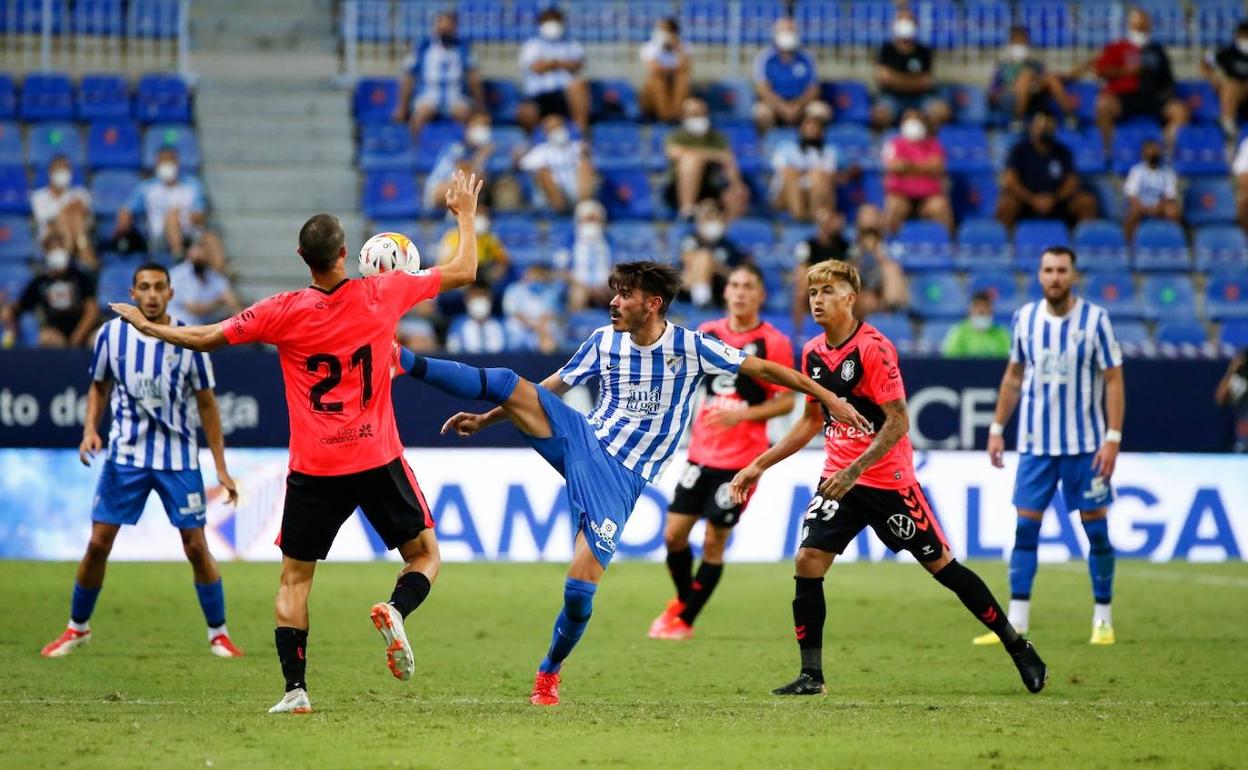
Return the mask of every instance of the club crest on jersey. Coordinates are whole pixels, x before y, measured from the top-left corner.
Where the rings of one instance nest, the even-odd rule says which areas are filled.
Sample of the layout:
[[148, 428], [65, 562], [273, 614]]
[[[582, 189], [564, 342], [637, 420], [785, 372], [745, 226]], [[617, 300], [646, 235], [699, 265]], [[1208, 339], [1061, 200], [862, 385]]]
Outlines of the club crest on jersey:
[[850, 359], [843, 362], [840, 374], [842, 380], [848, 382], [853, 379], [855, 372], [855, 362], [851, 359]]
[[909, 540], [915, 535], [915, 524], [912, 518], [904, 514], [897, 513], [888, 518], [887, 523], [892, 533], [897, 537], [903, 540]]
[[1076, 330], [1071, 333], [1071, 343], [1074, 345], [1078, 345], [1083, 342], [1086, 336], [1084, 331], [1080, 330]]
[[683, 369], [685, 360], [683, 355], [673, 355], [665, 357], [665, 365], [667, 369], [673, 373], [678, 373]]

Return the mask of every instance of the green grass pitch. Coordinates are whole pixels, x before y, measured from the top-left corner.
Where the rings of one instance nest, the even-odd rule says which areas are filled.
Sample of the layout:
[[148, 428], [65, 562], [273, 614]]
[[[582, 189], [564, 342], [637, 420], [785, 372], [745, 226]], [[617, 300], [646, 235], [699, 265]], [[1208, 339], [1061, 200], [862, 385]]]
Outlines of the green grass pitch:
[[[407, 623], [419, 666], [412, 682], [394, 681], [385, 667], [382, 641], [367, 619], [371, 603], [389, 596], [394, 564], [323, 564], [313, 591], [308, 683], [316, 713], [304, 717], [264, 713], [283, 693], [272, 641], [271, 599], [276, 582], [276, 564], [223, 564], [232, 637], [250, 654], [239, 661], [211, 657], [186, 564], [113, 564], [93, 622], [94, 642], [63, 660], [41, 660], [37, 650], [63, 628], [73, 572], [70, 564], [0, 562], [0, 767], [454, 767], [570, 767], [1227, 768], [1248, 766], [1248, 572], [1243, 563], [1212, 565], [1120, 563], [1115, 621], [1120, 643], [1107, 649], [1087, 646], [1091, 603], [1083, 564], [1042, 565], [1033, 614], [1033, 639], [1051, 667], [1050, 685], [1040, 696], [1027, 695], [1003, 650], [968, 644], [981, 629], [954, 598], [914, 564], [834, 565], [826, 584], [829, 611], [824, 652], [830, 691], [826, 698], [780, 700], [767, 693], [797, 673], [790, 625], [790, 565], [730, 565], [691, 642], [650, 642], [644, 632], [671, 592], [661, 564], [614, 564], [599, 592], [588, 633], [564, 669], [563, 706], [544, 710], [527, 705], [527, 694], [560, 601], [563, 566], [554, 564], [447, 564], [428, 603]], [[976, 564], [999, 596], [1006, 595], [1003, 564]]]

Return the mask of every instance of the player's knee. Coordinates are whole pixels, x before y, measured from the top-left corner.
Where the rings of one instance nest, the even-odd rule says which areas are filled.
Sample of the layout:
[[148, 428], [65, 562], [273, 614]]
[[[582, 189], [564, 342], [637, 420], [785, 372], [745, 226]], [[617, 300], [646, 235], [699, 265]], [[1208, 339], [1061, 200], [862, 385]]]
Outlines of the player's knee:
[[97, 535], [93, 535], [90, 540], [87, 547], [86, 556], [88, 560], [103, 560], [107, 558], [111, 552], [113, 542], [113, 538]]
[[575, 622], [587, 621], [592, 613], [592, 601], [596, 588], [595, 584], [573, 578], [568, 578], [565, 583], [564, 600], [565, 613], [569, 619]]
[[724, 554], [730, 534], [730, 530], [712, 526], [708, 526], [704, 540], [703, 549], [703, 561], [718, 564], [722, 563]]
[[497, 403], [501, 403], [507, 400], [513, 393], [519, 381], [519, 377], [512, 369], [497, 367], [482, 369], [484, 378], [483, 389], [485, 399]]
[[1109, 539], [1107, 520], [1102, 517], [1082, 520], [1082, 524], [1089, 542], [1089, 549], [1091, 553], [1097, 554], [1112, 553], [1112, 546]]
[[795, 570], [797, 575], [803, 577], [821, 577], [826, 570], [822, 558], [810, 549], [802, 548], [798, 552], [795, 558]]
[[183, 547], [184, 553], [189, 561], [193, 563], [198, 563], [206, 560], [209, 556], [209, 552], [207, 544], [203, 537], [184, 537], [183, 542]]
[[666, 531], [664, 535], [664, 541], [666, 549], [670, 552], [682, 551], [686, 549], [689, 545], [687, 533]]
[[1017, 520], [1015, 538], [1015, 549], [1024, 550], [1037, 550], [1038, 544], [1041, 522], [1035, 519], [1019, 516]]

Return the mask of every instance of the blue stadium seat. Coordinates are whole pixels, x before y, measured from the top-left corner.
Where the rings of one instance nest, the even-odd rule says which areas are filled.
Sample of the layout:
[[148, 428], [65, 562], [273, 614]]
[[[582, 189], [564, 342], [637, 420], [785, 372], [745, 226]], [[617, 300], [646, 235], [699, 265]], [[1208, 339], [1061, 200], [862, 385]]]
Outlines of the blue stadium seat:
[[1174, 170], [1181, 175], [1225, 175], [1229, 173], [1229, 166], [1227, 162], [1223, 135], [1219, 126], [1209, 125], [1189, 125], [1179, 127], [1175, 140], [1174, 157]]
[[980, 127], [953, 125], [946, 125], [939, 130], [938, 135], [946, 156], [946, 168], [950, 174], [991, 172], [994, 170], [989, 151], [988, 137], [984, 129]]
[[985, 126], [989, 121], [989, 113], [985, 89], [980, 85], [960, 83], [950, 86], [947, 90], [946, 97], [955, 114], [957, 123], [967, 126], [978, 127]]
[[137, 85], [135, 103], [135, 116], [143, 123], [187, 124], [191, 122], [191, 93], [185, 82], [178, 75], [158, 74], [149, 74], [141, 77]]
[[74, 116], [73, 105], [73, 87], [68, 76], [62, 73], [48, 73], [29, 73], [23, 81], [20, 102], [20, 117], [26, 121], [61, 120], [72, 120]]
[[420, 211], [420, 197], [416, 187], [414, 178], [410, 172], [383, 171], [372, 171], [365, 176], [362, 207], [367, 216], [374, 219], [391, 218], [407, 218], [416, 217]]
[[128, 85], [124, 77], [117, 75], [92, 74], [83, 76], [78, 89], [77, 116], [79, 120], [87, 121], [117, 119], [128, 119], [131, 114], [131, 103]]
[[1195, 291], [1191, 278], [1185, 275], [1156, 275], [1146, 277], [1141, 290], [1144, 313], [1149, 320], [1184, 321], [1196, 319]]
[[518, 85], [510, 80], [494, 79], [486, 79], [483, 84], [486, 106], [494, 122], [508, 124], [515, 123], [519, 106], [522, 100]]
[[97, 171], [92, 177], [91, 184], [92, 205], [97, 218], [111, 220], [124, 205], [131, 192], [140, 181], [140, 177], [135, 171], [118, 169]]
[[951, 187], [951, 202], [955, 217], [959, 221], [974, 219], [993, 218], [996, 213], [999, 191], [996, 175], [992, 173], [977, 173], [973, 174], [952, 174]]
[[96, 121], [88, 127], [87, 152], [87, 165], [95, 169], [139, 169], [141, 165], [141, 140], [138, 126], [127, 119]]
[[385, 77], [376, 77], [372, 78], [363, 78], [357, 83], [353, 99], [353, 111], [356, 121], [362, 124], [376, 124], [389, 123], [397, 106], [398, 96], [398, 83], [395, 78]]
[[621, 79], [609, 79], [590, 81], [591, 105], [591, 117], [595, 121], [625, 120], [634, 122], [640, 119], [640, 108], [636, 91], [629, 81]]
[[463, 140], [464, 127], [460, 124], [452, 121], [434, 121], [423, 125], [420, 135], [416, 139], [416, 170], [422, 173], [428, 173], [433, 167], [439, 155], [447, 143]]
[[175, 0], [131, 0], [128, 5], [127, 24], [129, 35], [134, 38], [151, 39], [171, 39], [177, 37], [180, 25], [181, 4]]
[[965, 5], [965, 22], [964, 31], [968, 44], [974, 48], [998, 49], [1007, 42], [1008, 28], [1012, 22], [1013, 12], [1010, 3], [1005, 0], [968, 0]]
[[11, 75], [6, 72], [0, 72], [0, 119], [7, 120], [15, 119], [18, 113], [18, 92]]
[[713, 118], [723, 119], [751, 120], [753, 104], [753, 91], [750, 83], [742, 79], [726, 79], [708, 83], [701, 91]]
[[999, 320], [1008, 320], [1014, 312], [1024, 302], [1013, 273], [998, 271], [972, 273], [968, 279], [968, 294], [972, 295], [983, 290], [991, 295], [993, 299], [994, 316]]
[[778, 243], [770, 221], [750, 218], [741, 218], [733, 221], [729, 224], [726, 233], [726, 237], [747, 252], [754, 255], [774, 251]]
[[1184, 233], [1180, 225], [1166, 220], [1146, 220], [1140, 224], [1135, 236], [1134, 249], [1134, 265], [1137, 270], [1152, 272], [1177, 271], [1191, 270], [1191, 259]]
[[194, 129], [190, 125], [174, 124], [149, 125], [143, 136], [142, 149], [142, 160], [144, 168], [153, 168], [158, 154], [163, 147], [172, 147], [177, 151], [180, 165], [183, 169], [194, 170], [199, 168], [201, 160], [199, 145]]
[[1133, 347], [1146, 346], [1153, 344], [1146, 325], [1142, 321], [1125, 319], [1112, 321], [1114, 335], [1120, 344]]
[[1162, 133], [1160, 125], [1148, 119], [1135, 119], [1117, 126], [1111, 146], [1111, 162], [1114, 173], [1124, 176], [1140, 159], [1141, 145], [1147, 140], [1163, 141]]
[[1088, 300], [1104, 307], [1114, 319], [1139, 319], [1144, 315], [1134, 282], [1129, 274], [1121, 273], [1119, 274], [1096, 274], [1089, 276], [1085, 289], [1085, 294]]
[[[771, 43], [774, 25], [777, 19], [789, 15], [786, 8], [789, 4], [780, 0], [747, 0], [741, 3], [741, 38], [745, 43], [755, 45]], [[723, 7], [724, 3], [708, 0], [707, 4]]]
[[414, 171], [417, 166], [417, 154], [408, 125], [392, 123], [386, 124], [366, 124], [361, 127], [358, 165], [361, 170], [401, 170]]
[[910, 320], [904, 313], [880, 313], [869, 316], [866, 321], [897, 346], [912, 343], [914, 339], [912, 325]]
[[890, 249], [894, 257], [908, 271], [945, 271], [954, 269], [953, 247], [948, 231], [942, 224], [924, 220], [913, 220], [905, 222], [890, 244]]
[[1096, 196], [1101, 217], [1114, 221], [1121, 221], [1125, 216], [1125, 204], [1122, 192], [1122, 183], [1118, 178], [1107, 175], [1084, 180]]
[[31, 126], [28, 133], [28, 164], [34, 167], [44, 167], [55, 157], [62, 155], [68, 158], [74, 167], [82, 164], [84, 157], [82, 141], [77, 127], [73, 122], [41, 122]]
[[1036, 48], [1070, 48], [1074, 43], [1074, 20], [1071, 7], [1065, 3], [1055, 2], [1027, 2], [1019, 5], [1017, 22], [1028, 29], [1031, 45]]
[[1235, 195], [1227, 178], [1199, 178], [1190, 180], [1183, 197], [1183, 217], [1189, 225], [1197, 227], [1210, 224], [1235, 223], [1237, 215]]
[[1196, 44], [1202, 47], [1221, 46], [1226, 44], [1228, 34], [1244, 16], [1244, 4], [1236, 0], [1202, 0], [1193, 4]]
[[870, 171], [862, 174], [856, 179], [844, 184], [837, 186], [837, 209], [844, 213], [847, 221], [853, 221], [860, 205], [869, 204], [878, 207], [883, 206], [884, 192], [882, 176], [879, 172]]
[[991, 218], [979, 217], [964, 220], [959, 227], [958, 236], [957, 261], [960, 269], [987, 269], [996, 268], [1007, 271], [1013, 266], [1012, 251], [1006, 229], [1000, 222]]
[[960, 319], [926, 319], [921, 325], [918, 341], [922, 349], [930, 351], [939, 351], [945, 338], [954, 326], [960, 323]]
[[1203, 324], [1197, 321], [1172, 321], [1160, 323], [1157, 329], [1157, 342], [1162, 344], [1179, 345], [1202, 345], [1208, 342], [1208, 334]]
[[76, 0], [71, 11], [70, 26], [75, 35], [120, 38], [125, 32], [125, 23], [124, 4], [122, 0]]
[[0, 262], [25, 261], [32, 259], [35, 251], [35, 243], [34, 234], [27, 218], [20, 216], [1, 216], [0, 221]]
[[1199, 228], [1195, 231], [1193, 251], [1197, 270], [1204, 272], [1217, 271], [1248, 271], [1248, 241], [1243, 230], [1236, 225], [1210, 225]]
[[0, 262], [0, 303], [5, 303], [17, 300], [32, 276], [30, 270], [25, 264], [18, 262], [8, 263]]
[[666, 246], [651, 222], [626, 222], [610, 223], [607, 228], [607, 236], [612, 246], [614, 260], [619, 261], [630, 261], [634, 259], [643, 259], [650, 255], [657, 258], [666, 253]]
[[837, 153], [839, 165], [844, 168], [855, 166], [868, 170], [875, 170], [879, 168], [878, 153], [873, 145], [871, 133], [865, 126], [856, 124], [834, 124], [825, 131], [825, 141], [834, 147]]
[[1101, 174], [1107, 170], [1107, 160], [1105, 155], [1104, 146], [1097, 128], [1092, 126], [1074, 130], [1063, 128], [1058, 129], [1056, 139], [1071, 151], [1076, 172], [1080, 174]]
[[1212, 320], [1222, 321], [1231, 320], [1248, 320], [1248, 278], [1241, 274], [1212, 275], [1205, 293], [1205, 307], [1208, 317]]
[[491, 142], [493, 146], [493, 152], [487, 163], [487, 172], [494, 174], [506, 172], [513, 168], [515, 152], [527, 146], [528, 138], [523, 129], [512, 125], [494, 125], [491, 130]]
[[[871, 106], [870, 95], [866, 85], [860, 81], [845, 80], [824, 82], [821, 89], [823, 99], [829, 103], [833, 110], [833, 118], [836, 123], [845, 123], [865, 125], [869, 122]], [[821, 4], [803, 4], [809, 6]]]
[[1075, 103], [1075, 113], [1082, 124], [1090, 124], [1095, 122], [1095, 111], [1097, 98], [1101, 87], [1096, 81], [1088, 80], [1078, 80], [1066, 84], [1068, 95]]
[[638, 124], [630, 122], [596, 123], [591, 140], [591, 151], [594, 165], [598, 170], [636, 165], [643, 154], [642, 136]]
[[1065, 225], [1061, 220], [1037, 219], [1020, 222], [1016, 227], [1014, 243], [1016, 268], [1029, 273], [1038, 269], [1041, 255], [1046, 248], [1053, 245], [1065, 244], [1069, 243], [1069, 234]]
[[628, 33], [627, 41], [637, 44], [645, 42], [650, 38], [651, 31], [660, 20], [676, 16], [676, 3], [672, 0], [632, 0], [624, 5], [628, 17], [623, 20]]
[[[43, 28], [43, 12], [45, 8], [45, 0], [10, 0], [4, 4], [3, 11], [0, 15], [0, 32], [12, 32], [20, 34], [39, 34]], [[62, 33], [65, 17], [66, 0], [52, 0], [51, 5], [52, 26], [51, 33], [54, 37]]]
[[1239, 349], [1248, 348], [1248, 321], [1235, 321], [1224, 324], [1218, 338], [1223, 345]]
[[807, 45], [818, 47], [829, 47], [837, 44], [840, 40], [847, 23], [841, 3], [809, 2], [795, 3], [793, 11], [796, 25]]
[[546, 240], [532, 216], [521, 214], [509, 215], [499, 214], [493, 217], [492, 231], [508, 248], [517, 247], [541, 247], [546, 245]]
[[[876, 49], [891, 37], [891, 28], [895, 14], [895, 5], [887, 0], [858, 0], [850, 4], [850, 17], [848, 23], [844, 25], [846, 34], [837, 42], [842, 45], [865, 46]], [[920, 28], [920, 35], [925, 31]]]
[[918, 24], [920, 41], [937, 50], [946, 51], [962, 46], [965, 36], [965, 27], [963, 10], [960, 3], [956, 3], [951, 0], [922, 0], [914, 4]]
[[[1186, 47], [1190, 44], [1191, 38], [1188, 27], [1186, 8], [1181, 4], [1166, 0], [1145, 0], [1138, 4], [1150, 14], [1152, 26], [1151, 37], [1164, 46]], [[1083, 13], [1081, 20], [1087, 16]]]
[[1205, 80], [1181, 81], [1176, 84], [1175, 96], [1186, 105], [1194, 122], [1216, 124], [1220, 116], [1220, 103], [1216, 92], [1211, 83]]
[[20, 125], [14, 122], [6, 121], [0, 121], [0, 165], [19, 165], [25, 163], [26, 158]]
[[680, 22], [682, 39], [690, 43], [718, 45], [725, 45], [728, 40], [728, 8], [726, 4], [712, 0], [686, 0], [680, 3]]
[[601, 173], [601, 183], [598, 198], [605, 207], [610, 220], [621, 219], [648, 219], [653, 217], [655, 212], [654, 201], [645, 170], [640, 168], [631, 169], [615, 169]]
[[26, 170], [21, 166], [0, 166], [0, 214], [26, 214], [30, 213], [29, 193]]
[[1129, 251], [1121, 225], [1107, 220], [1091, 220], [1080, 223], [1075, 229], [1073, 246], [1078, 256], [1078, 267], [1084, 271], [1124, 271], [1129, 269]]
[[962, 318], [967, 314], [969, 301], [968, 294], [955, 274], [949, 273], [932, 272], [920, 274], [912, 277], [910, 282], [911, 310], [923, 319], [936, 318]]
[[573, 345], [579, 345], [597, 329], [611, 323], [610, 317], [607, 311], [600, 309], [589, 309], [572, 313], [567, 319], [568, 338]]
[[536, 265], [551, 265], [552, 251], [544, 246], [536, 245], [521, 245], [507, 244], [511, 276], [518, 279], [526, 268]]
[[102, 265], [98, 276], [97, 297], [102, 306], [112, 302], [130, 302], [129, 291], [132, 284], [133, 272], [140, 262], [133, 259], [122, 259], [116, 261], [106, 260]]
[[763, 169], [766, 163], [762, 155], [761, 146], [757, 133], [752, 123], [734, 122], [730, 123], [726, 122], [717, 127], [728, 139], [736, 158], [737, 165], [743, 174], [750, 174]]

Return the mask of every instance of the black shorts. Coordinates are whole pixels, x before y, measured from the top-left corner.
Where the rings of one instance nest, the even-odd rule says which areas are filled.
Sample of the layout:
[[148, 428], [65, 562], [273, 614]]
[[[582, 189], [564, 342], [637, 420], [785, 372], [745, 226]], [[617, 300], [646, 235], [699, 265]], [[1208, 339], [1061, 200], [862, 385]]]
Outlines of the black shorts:
[[732, 528], [737, 524], [747, 504], [737, 504], [732, 501], [729, 485], [738, 470], [712, 468], [690, 462], [686, 467], [677, 486], [668, 513], [694, 515], [706, 519], [709, 524], [723, 528]]
[[840, 554], [865, 526], [870, 526], [882, 542], [892, 551], [908, 550], [920, 561], [936, 560], [948, 545], [938, 522], [933, 514], [920, 486], [916, 484], [904, 489], [884, 489], [855, 485], [838, 501], [816, 494], [809, 503], [803, 528], [801, 546]]
[[1167, 100], [1166, 95], [1153, 92], [1138, 91], [1133, 93], [1118, 94], [1124, 118], [1137, 117], [1149, 117], [1161, 121], [1163, 117], [1163, 113]]
[[560, 115], [566, 118], [570, 117], [570, 109], [565, 92], [561, 89], [537, 94], [531, 100], [536, 106], [541, 117], [544, 118], [549, 115], [554, 114]]
[[[716, 162], [709, 162], [704, 167], [700, 187], [696, 196], [697, 201], [702, 201], [708, 198], [718, 200], [731, 185], [726, 171], [722, 165]], [[663, 190], [664, 200], [670, 208], [677, 208], [676, 182], [673, 175], [665, 184]]]
[[326, 557], [340, 527], [358, 507], [389, 549], [394, 549], [434, 526], [430, 510], [412, 472], [401, 456], [385, 465], [351, 474], [336, 476], [314, 476], [291, 470], [287, 478], [285, 501], [281, 529], [277, 542], [284, 555], [303, 561], [315, 561]]

